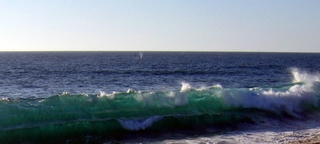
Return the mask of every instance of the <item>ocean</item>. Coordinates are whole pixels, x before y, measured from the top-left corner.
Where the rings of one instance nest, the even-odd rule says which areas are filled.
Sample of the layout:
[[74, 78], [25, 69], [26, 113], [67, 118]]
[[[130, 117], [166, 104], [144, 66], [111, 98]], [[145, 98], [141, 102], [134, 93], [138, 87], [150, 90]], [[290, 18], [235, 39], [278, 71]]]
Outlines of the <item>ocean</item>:
[[319, 107], [320, 89], [320, 53], [266, 53], [214, 52], [1, 52], [0, 60], [0, 143], [285, 143], [314, 135], [320, 132], [320, 111]]

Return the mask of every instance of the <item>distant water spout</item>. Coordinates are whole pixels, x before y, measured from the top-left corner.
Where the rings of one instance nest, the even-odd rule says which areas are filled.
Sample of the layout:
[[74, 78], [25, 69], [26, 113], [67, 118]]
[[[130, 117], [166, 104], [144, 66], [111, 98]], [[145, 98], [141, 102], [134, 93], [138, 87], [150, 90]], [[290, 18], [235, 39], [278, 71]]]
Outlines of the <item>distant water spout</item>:
[[143, 53], [141, 52], [139, 52], [140, 59], [144, 58], [143, 57]]

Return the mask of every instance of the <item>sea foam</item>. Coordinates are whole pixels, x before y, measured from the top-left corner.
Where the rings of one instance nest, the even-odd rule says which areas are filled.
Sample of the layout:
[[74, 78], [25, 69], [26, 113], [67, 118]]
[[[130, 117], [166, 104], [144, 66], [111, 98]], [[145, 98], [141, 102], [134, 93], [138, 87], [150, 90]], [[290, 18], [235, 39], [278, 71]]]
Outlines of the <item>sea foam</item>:
[[143, 130], [147, 128], [148, 127], [150, 127], [153, 123], [162, 119], [164, 117], [160, 116], [155, 116], [145, 119], [118, 119], [118, 121], [125, 129], [137, 131], [139, 130]]
[[292, 73], [294, 77], [294, 82], [302, 82], [302, 84], [294, 84], [288, 88], [266, 88], [244, 89], [246, 88], [233, 90], [231, 89], [225, 89], [223, 92], [223, 97], [224, 101], [227, 105], [232, 106], [248, 108], [256, 108], [275, 111], [275, 112], [280, 113], [285, 112], [293, 116], [300, 117], [299, 113], [303, 111], [305, 104], [315, 106], [317, 106], [318, 93], [317, 92], [319, 89], [319, 75], [315, 75], [309, 74], [305, 72], [301, 72], [297, 69], [293, 67]]

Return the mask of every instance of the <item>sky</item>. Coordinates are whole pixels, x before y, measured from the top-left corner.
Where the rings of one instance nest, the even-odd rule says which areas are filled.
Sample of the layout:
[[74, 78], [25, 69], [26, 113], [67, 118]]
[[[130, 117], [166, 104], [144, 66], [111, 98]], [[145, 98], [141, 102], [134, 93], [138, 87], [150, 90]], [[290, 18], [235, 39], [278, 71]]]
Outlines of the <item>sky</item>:
[[320, 0], [0, 0], [0, 51], [243, 51], [266, 52], [320, 52]]

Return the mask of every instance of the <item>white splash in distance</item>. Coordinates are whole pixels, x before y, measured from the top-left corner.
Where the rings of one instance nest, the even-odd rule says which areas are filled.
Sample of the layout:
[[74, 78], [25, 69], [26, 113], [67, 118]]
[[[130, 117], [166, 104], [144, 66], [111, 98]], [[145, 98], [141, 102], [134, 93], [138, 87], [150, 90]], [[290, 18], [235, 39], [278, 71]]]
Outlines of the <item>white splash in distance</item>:
[[140, 59], [144, 58], [143, 57], [143, 53], [141, 52], [139, 52]]

